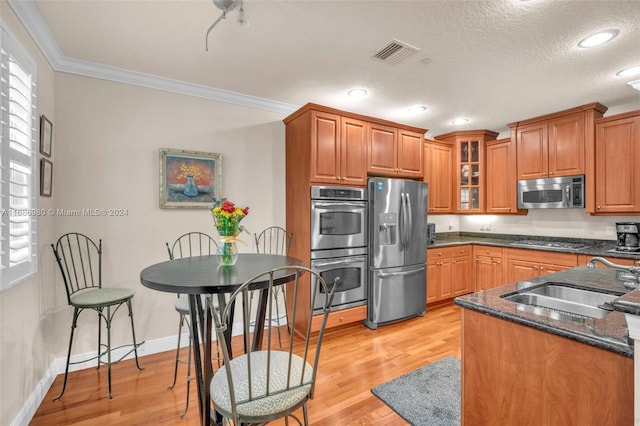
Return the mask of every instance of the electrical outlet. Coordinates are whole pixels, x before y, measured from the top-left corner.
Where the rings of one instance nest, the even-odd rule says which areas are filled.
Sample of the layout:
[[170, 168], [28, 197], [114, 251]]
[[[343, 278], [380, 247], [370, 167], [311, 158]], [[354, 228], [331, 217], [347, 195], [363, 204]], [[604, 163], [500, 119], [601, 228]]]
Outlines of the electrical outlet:
[[615, 228], [612, 226], [606, 226], [606, 234], [609, 236], [615, 236]]
[[480, 231], [485, 231], [486, 226], [485, 224], [481, 224], [480, 227]]
[[485, 226], [485, 230], [488, 231], [492, 230], [491, 229], [491, 222], [487, 222]]

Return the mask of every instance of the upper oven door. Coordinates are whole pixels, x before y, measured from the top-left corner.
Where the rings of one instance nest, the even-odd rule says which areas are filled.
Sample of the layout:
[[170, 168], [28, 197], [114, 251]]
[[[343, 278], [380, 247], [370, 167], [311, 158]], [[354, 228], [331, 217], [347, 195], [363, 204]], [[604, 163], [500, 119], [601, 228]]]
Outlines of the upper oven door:
[[358, 201], [311, 200], [311, 250], [363, 247], [367, 246], [367, 203]]

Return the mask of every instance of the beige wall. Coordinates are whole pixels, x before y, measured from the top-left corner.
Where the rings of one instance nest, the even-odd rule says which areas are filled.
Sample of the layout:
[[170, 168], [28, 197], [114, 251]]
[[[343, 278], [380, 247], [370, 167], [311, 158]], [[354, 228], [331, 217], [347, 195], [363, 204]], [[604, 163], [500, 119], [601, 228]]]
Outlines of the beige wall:
[[[47, 216], [38, 221], [39, 274], [0, 295], [0, 424], [8, 425], [31, 404], [36, 408], [47, 389], [38, 389], [50, 379], [52, 363], [65, 357], [71, 315], [49, 245], [62, 233], [78, 230], [104, 242], [104, 277], [106, 286], [127, 286], [135, 288], [134, 309], [138, 338], [153, 342], [177, 334], [177, 323], [172, 306], [174, 296], [145, 289], [139, 282], [140, 270], [150, 264], [168, 259], [164, 243], [189, 230], [214, 231], [211, 215], [203, 209], [159, 209], [158, 204], [159, 147], [222, 153], [223, 159], [223, 194], [242, 205], [249, 205], [252, 211], [243, 223], [254, 232], [272, 224], [285, 224], [284, 165], [284, 127], [279, 114], [95, 79], [53, 72], [6, 3], [1, 0], [0, 15], [38, 63], [38, 110], [54, 123], [53, 161], [54, 165], [53, 198], [39, 198], [39, 207], [60, 209], [109, 208], [127, 209], [128, 215], [120, 217], [81, 217]], [[604, 228], [618, 218], [594, 218], [574, 212], [562, 212], [559, 219], [548, 212], [536, 212], [524, 217], [494, 217], [492, 232], [603, 238]], [[430, 216], [438, 225], [437, 231], [453, 230], [474, 231], [480, 226], [472, 216]], [[82, 319], [91, 323], [79, 329], [74, 354], [94, 351], [96, 317], [86, 312]], [[119, 315], [114, 325], [115, 345], [130, 341], [125, 315]], [[250, 239], [247, 235], [248, 246], [240, 246], [240, 251], [251, 251]]]
[[[55, 218], [45, 217], [38, 220], [38, 232], [39, 274], [0, 294], [0, 424], [9, 425], [46, 372], [53, 358], [50, 352], [46, 335], [51, 326], [51, 319], [42, 302], [52, 284], [50, 276], [46, 275], [47, 268], [48, 244], [55, 233]], [[20, 41], [37, 65], [38, 97], [38, 113], [46, 115], [55, 124], [56, 117], [54, 107], [54, 72], [28, 35], [10, 7], [2, 0], [0, 4], [0, 16], [9, 29]], [[53, 199], [39, 197], [38, 208], [47, 208], [52, 205]]]

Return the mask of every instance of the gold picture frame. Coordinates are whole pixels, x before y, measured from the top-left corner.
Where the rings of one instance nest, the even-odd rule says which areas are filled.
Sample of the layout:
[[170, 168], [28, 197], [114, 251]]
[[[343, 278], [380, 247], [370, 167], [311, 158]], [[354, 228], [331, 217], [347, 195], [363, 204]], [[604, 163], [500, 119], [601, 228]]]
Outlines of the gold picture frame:
[[222, 155], [218, 153], [160, 148], [160, 179], [159, 204], [160, 208], [211, 208], [213, 197], [220, 198], [222, 183]]
[[47, 117], [41, 114], [40, 121], [40, 131], [39, 150], [41, 154], [47, 157], [51, 157], [52, 149], [52, 143], [53, 125], [51, 121], [47, 119]]

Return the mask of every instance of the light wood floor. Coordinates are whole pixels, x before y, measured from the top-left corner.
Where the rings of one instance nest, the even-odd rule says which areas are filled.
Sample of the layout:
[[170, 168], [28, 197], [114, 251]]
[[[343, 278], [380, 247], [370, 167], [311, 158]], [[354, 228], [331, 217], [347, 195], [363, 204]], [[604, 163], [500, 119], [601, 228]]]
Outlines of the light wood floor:
[[[425, 316], [371, 330], [358, 323], [330, 330], [325, 334], [314, 399], [309, 402], [309, 420], [312, 425], [406, 425], [406, 422], [370, 392], [370, 388], [427, 364], [448, 356], [461, 357], [460, 308], [451, 302], [434, 308], [429, 307]], [[107, 370], [104, 366], [98, 371], [92, 368], [70, 373], [65, 394], [61, 400], [54, 403], [52, 399], [60, 393], [63, 375], [58, 376], [32, 420], [31, 425], [175, 425], [194, 426], [199, 424], [196, 384], [192, 382], [189, 412], [183, 420], [179, 417], [183, 410], [186, 394], [185, 378], [187, 366], [181, 366], [178, 372], [178, 384], [174, 390], [166, 390], [172, 381], [174, 350], [139, 358], [144, 371], [138, 371], [133, 360], [124, 361], [112, 367], [112, 383], [114, 400], [109, 401], [107, 390]]]

